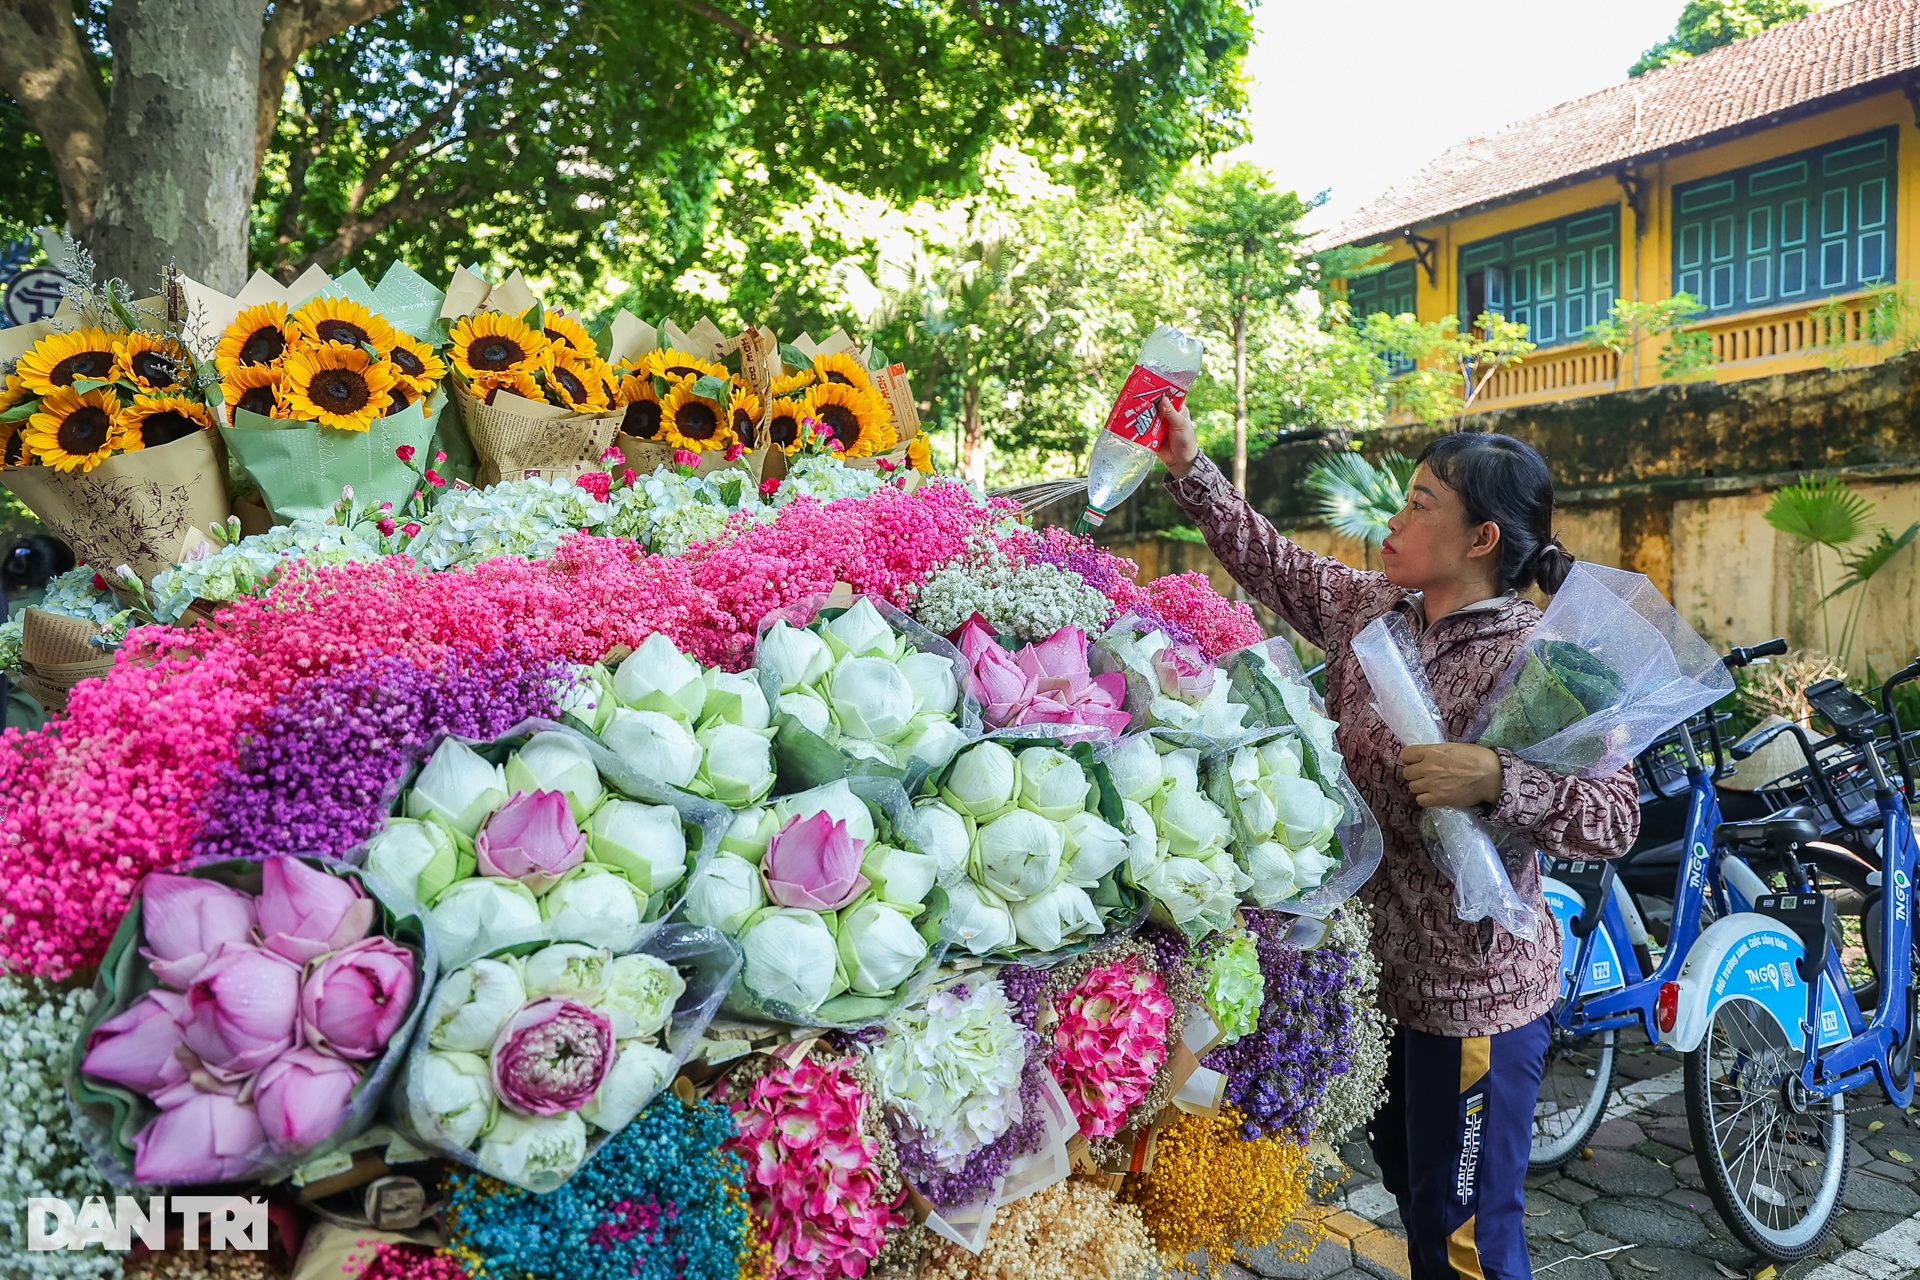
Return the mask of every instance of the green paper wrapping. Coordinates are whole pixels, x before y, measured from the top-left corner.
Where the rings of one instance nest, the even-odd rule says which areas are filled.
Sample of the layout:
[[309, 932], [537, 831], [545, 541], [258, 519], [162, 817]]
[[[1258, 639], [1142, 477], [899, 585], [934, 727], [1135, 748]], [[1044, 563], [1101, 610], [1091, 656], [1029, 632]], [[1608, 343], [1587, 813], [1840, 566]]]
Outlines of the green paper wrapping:
[[400, 511], [418, 482], [417, 475], [396, 457], [398, 447], [409, 444], [420, 454], [415, 463], [432, 457], [431, 447], [446, 404], [444, 392], [437, 391], [425, 405], [417, 403], [375, 422], [366, 433], [333, 430], [309, 422], [268, 418], [242, 409], [232, 412], [232, 425], [222, 425], [220, 434], [264, 498], [276, 524], [287, 524], [299, 519], [328, 520], [344, 486], [352, 485], [357, 504], [374, 507], [389, 501]]

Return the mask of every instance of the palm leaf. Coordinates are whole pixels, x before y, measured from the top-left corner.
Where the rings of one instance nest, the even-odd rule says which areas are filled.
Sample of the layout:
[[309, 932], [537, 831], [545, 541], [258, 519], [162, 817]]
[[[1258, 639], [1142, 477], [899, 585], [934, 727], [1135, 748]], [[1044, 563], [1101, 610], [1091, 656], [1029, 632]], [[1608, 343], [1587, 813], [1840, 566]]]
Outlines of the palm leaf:
[[1847, 485], [1835, 479], [1815, 481], [1810, 478], [1777, 491], [1765, 517], [1774, 528], [1803, 541], [1836, 549], [1853, 542], [1875, 529], [1873, 505]]
[[1857, 586], [1863, 585], [1885, 566], [1894, 555], [1911, 543], [1920, 532], [1920, 523], [1915, 523], [1896, 538], [1883, 528], [1879, 530], [1877, 539], [1864, 551], [1840, 557], [1848, 574], [1840, 585], [1823, 599], [1822, 604]]
[[1356, 452], [1336, 454], [1312, 466], [1303, 481], [1306, 488], [1319, 497], [1319, 511], [1336, 533], [1378, 546], [1388, 535], [1388, 521], [1405, 505], [1407, 488], [1416, 464], [1403, 455], [1391, 452], [1383, 455], [1377, 465]]

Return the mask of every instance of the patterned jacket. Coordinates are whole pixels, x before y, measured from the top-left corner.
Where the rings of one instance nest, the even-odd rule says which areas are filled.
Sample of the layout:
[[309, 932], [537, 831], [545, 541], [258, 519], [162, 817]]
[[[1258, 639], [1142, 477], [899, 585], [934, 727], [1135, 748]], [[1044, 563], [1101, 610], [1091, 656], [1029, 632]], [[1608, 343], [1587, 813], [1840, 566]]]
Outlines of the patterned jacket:
[[1382, 573], [1356, 570], [1330, 557], [1318, 556], [1281, 536], [1204, 456], [1186, 477], [1166, 481], [1170, 493], [1199, 524], [1212, 551], [1251, 594], [1286, 619], [1308, 642], [1327, 651], [1326, 700], [1354, 784], [1380, 821], [1385, 849], [1382, 865], [1360, 894], [1373, 908], [1373, 948], [1382, 966], [1382, 1000], [1388, 1014], [1416, 1031], [1455, 1037], [1498, 1034], [1524, 1025], [1550, 1010], [1558, 992], [1559, 934], [1542, 896], [1533, 849], [1568, 859], [1606, 859], [1625, 853], [1639, 831], [1638, 790], [1630, 769], [1595, 780], [1555, 774], [1500, 751], [1504, 777], [1499, 802], [1482, 812], [1491, 825], [1512, 834], [1505, 860], [1516, 890], [1534, 904], [1541, 922], [1534, 942], [1523, 941], [1485, 921], [1466, 923], [1455, 917], [1452, 885], [1425, 851], [1417, 806], [1403, 778], [1399, 742], [1373, 709], [1369, 687], [1348, 642], [1365, 624], [1391, 611], [1403, 612], [1413, 626], [1446, 734], [1458, 741], [1541, 615], [1536, 605], [1516, 595], [1480, 603], [1425, 625], [1418, 595], [1393, 586]]

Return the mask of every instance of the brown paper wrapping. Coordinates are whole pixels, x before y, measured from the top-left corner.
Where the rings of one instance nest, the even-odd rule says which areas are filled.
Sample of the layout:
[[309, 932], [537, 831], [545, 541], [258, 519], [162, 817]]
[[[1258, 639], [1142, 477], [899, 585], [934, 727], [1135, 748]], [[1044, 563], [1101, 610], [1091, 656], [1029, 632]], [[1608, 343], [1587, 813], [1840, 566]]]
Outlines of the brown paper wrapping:
[[[622, 451], [625, 465], [641, 475], [672, 465], [672, 448], [658, 442], [624, 434], [616, 435], [614, 445]], [[721, 451], [702, 452], [694, 474], [705, 476], [732, 469], [747, 471], [751, 483], [758, 484], [763, 474], [769, 452], [765, 447], [744, 454], [738, 459], [729, 463]]]
[[350, 1228], [323, 1221], [314, 1224], [307, 1232], [289, 1280], [353, 1280], [361, 1275], [381, 1246], [389, 1244], [410, 1244], [433, 1248], [444, 1247], [445, 1241], [438, 1231], [424, 1229], [406, 1232], [388, 1232], [367, 1228]]
[[501, 392], [489, 406], [455, 377], [447, 381], [481, 465], [478, 483], [482, 486], [534, 476], [569, 479], [606, 468], [601, 456], [615, 440], [625, 410], [599, 415], [576, 413]]
[[7, 469], [5, 483], [51, 531], [74, 549], [77, 557], [111, 580], [118, 565], [129, 565], [144, 582], [178, 562], [190, 532], [227, 520], [230, 509], [212, 431], [199, 433], [155, 448], [115, 454], [89, 472], [60, 472], [40, 465]]
[[99, 631], [91, 621], [30, 608], [23, 615], [19, 684], [51, 715], [63, 714], [71, 691], [80, 681], [105, 676], [114, 664], [114, 655], [92, 647], [91, 640]]
[[250, 494], [233, 500], [232, 513], [239, 518], [242, 536], [251, 536], [266, 532], [272, 528], [272, 519], [264, 502], [258, 494]]

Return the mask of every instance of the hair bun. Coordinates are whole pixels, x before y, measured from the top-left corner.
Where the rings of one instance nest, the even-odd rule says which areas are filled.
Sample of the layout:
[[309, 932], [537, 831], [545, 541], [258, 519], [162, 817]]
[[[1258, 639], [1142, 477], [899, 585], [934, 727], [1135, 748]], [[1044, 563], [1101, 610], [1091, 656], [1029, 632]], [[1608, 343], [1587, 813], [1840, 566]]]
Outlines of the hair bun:
[[1575, 562], [1575, 558], [1561, 543], [1557, 534], [1541, 545], [1534, 553], [1532, 567], [1534, 578], [1544, 592], [1550, 595], [1556, 593], [1564, 583]]

